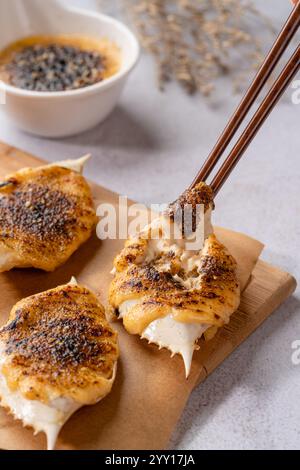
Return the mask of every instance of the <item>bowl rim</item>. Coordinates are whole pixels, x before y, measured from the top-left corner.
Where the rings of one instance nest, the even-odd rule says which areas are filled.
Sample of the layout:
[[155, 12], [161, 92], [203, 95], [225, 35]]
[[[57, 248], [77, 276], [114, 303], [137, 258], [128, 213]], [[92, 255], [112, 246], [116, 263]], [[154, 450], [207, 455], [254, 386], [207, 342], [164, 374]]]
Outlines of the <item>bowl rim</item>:
[[87, 16], [93, 17], [103, 22], [109, 23], [109, 24], [123, 32], [129, 39], [132, 45], [133, 57], [124, 67], [112, 76], [92, 85], [74, 90], [61, 91], [57, 92], [42, 92], [26, 90], [16, 87], [0, 80], [0, 88], [4, 93], [8, 93], [26, 98], [41, 99], [49, 99], [72, 98], [79, 97], [86, 95], [93, 94], [98, 91], [104, 90], [113, 86], [117, 82], [125, 78], [135, 67], [140, 57], [140, 45], [134, 33], [122, 22], [108, 15], [87, 10], [87, 9], [75, 7], [66, 7], [65, 10], [79, 13], [83, 13]]

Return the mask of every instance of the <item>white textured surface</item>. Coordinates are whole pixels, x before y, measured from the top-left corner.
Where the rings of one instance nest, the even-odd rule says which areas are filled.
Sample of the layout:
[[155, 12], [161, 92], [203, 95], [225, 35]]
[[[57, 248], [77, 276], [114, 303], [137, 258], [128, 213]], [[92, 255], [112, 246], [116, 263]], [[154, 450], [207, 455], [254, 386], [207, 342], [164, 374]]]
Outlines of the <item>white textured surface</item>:
[[[170, 86], [164, 95], [155, 89], [155, 75], [149, 58], [143, 57], [124, 93], [120, 106], [103, 125], [83, 135], [59, 141], [43, 140], [22, 134], [10, 127], [0, 117], [0, 139], [52, 161], [92, 153], [95, 159], [88, 164], [87, 175], [104, 186], [137, 200], [149, 203], [165, 202], [174, 199], [191, 181], [232, 111], [238, 98], [232, 96], [229, 82], [221, 80], [217, 95], [210, 104], [200, 97], [188, 97], [174, 86]], [[296, 449], [300, 447], [300, 367], [291, 363], [291, 343], [300, 337], [300, 289], [203, 384], [194, 392], [173, 437], [171, 447], [193, 449], [229, 448], [242, 449]], [[257, 237], [265, 243], [264, 259], [292, 273], [296, 278], [300, 279], [300, 197], [299, 119], [300, 105], [291, 104], [292, 90], [289, 90], [260, 133], [217, 199], [217, 209], [214, 216], [215, 222]], [[273, 19], [278, 29], [289, 12], [289, 0], [264, 0], [263, 7]], [[96, 2], [85, 0], [72, 1], [77, 4], [91, 6]], [[258, 7], [263, 3], [256, 0]]]

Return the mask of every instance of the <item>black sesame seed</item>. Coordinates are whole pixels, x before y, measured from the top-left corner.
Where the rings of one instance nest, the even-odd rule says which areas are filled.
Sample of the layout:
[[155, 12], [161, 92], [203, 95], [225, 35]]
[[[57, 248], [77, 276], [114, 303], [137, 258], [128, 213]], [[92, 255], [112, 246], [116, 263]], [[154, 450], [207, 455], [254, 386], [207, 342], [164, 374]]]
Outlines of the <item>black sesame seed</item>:
[[103, 80], [104, 63], [104, 59], [98, 52], [86, 51], [76, 47], [70, 46], [63, 46], [55, 44], [51, 44], [46, 46], [36, 45], [27, 47], [15, 54], [12, 60], [5, 67], [8, 74], [10, 83], [16, 87], [33, 91], [62, 91], [76, 89], [89, 86]]

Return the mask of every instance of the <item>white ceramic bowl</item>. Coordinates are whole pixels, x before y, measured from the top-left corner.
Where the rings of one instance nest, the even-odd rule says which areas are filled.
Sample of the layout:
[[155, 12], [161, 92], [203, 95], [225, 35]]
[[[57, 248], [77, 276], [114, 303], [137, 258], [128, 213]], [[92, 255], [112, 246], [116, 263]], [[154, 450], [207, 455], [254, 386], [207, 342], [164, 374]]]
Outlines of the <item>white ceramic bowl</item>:
[[0, 82], [0, 92], [5, 103], [0, 105], [0, 111], [4, 112], [10, 121], [24, 131], [44, 137], [61, 137], [73, 135], [85, 131], [103, 121], [113, 110], [119, 98], [128, 76], [137, 62], [139, 55], [139, 46], [135, 37], [128, 28], [118, 21], [107, 16], [75, 8], [66, 8], [57, 0], [0, 0], [0, 49], [21, 38], [32, 35], [79, 34], [86, 36], [99, 38], [104, 37], [118, 45], [121, 50], [122, 63], [119, 72], [111, 77], [94, 85], [73, 91], [53, 92], [33, 92], [20, 89]]

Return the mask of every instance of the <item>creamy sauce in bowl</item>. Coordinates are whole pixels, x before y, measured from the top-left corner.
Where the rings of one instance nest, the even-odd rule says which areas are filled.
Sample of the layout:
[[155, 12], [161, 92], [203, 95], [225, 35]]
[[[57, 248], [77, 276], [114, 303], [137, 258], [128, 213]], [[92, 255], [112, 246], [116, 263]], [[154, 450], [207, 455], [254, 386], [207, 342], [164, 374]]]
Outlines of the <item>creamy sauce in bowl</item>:
[[0, 80], [8, 84], [25, 90], [41, 92], [57, 92], [74, 90], [90, 86], [109, 78], [119, 72], [121, 65], [121, 51], [117, 45], [105, 38], [98, 39], [79, 35], [57, 35], [55, 36], [30, 36], [11, 44], [0, 52]]

